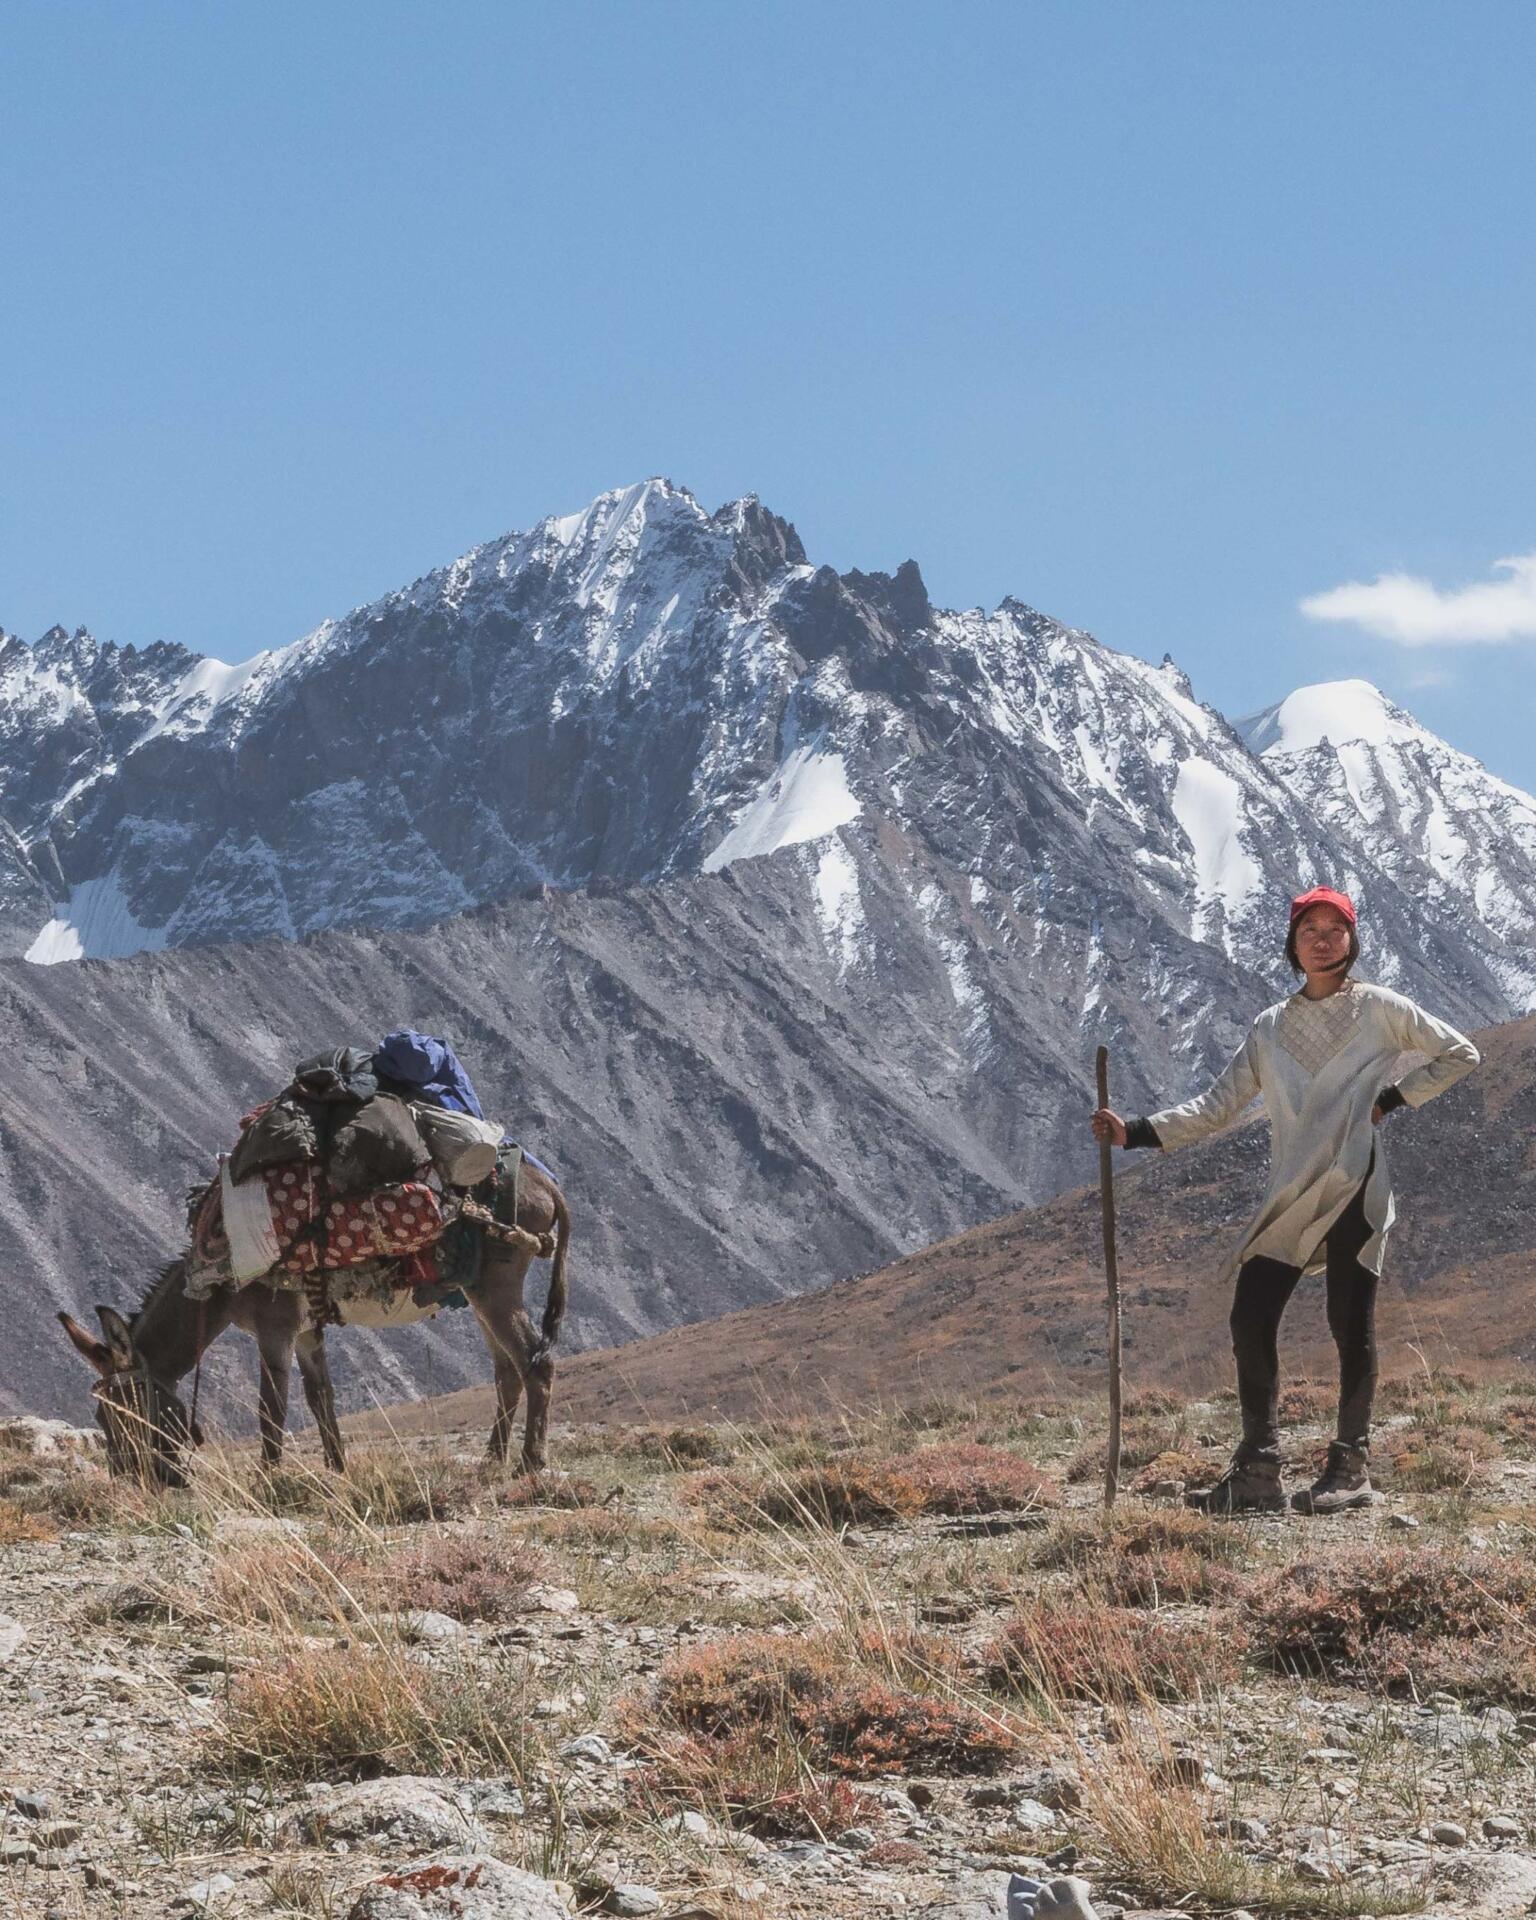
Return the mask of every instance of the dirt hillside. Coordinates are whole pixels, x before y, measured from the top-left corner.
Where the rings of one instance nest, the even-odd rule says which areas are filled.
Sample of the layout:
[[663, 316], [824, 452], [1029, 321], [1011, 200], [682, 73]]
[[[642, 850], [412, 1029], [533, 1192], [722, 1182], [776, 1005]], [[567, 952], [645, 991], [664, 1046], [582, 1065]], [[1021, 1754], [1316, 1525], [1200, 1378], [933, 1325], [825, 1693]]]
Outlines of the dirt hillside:
[[[1092, 1383], [1105, 1362], [1104, 1289], [1098, 1188], [1083, 1187], [945, 1240], [877, 1271], [804, 1295], [563, 1362], [556, 1394], [561, 1416], [581, 1420], [722, 1416], [755, 1420], [825, 1402], [909, 1401], [921, 1393], [1028, 1397]], [[1536, 1355], [1536, 1015], [1478, 1033], [1483, 1066], [1429, 1106], [1390, 1115], [1377, 1138], [1391, 1158], [1398, 1216], [1390, 1236], [1380, 1317], [1385, 1372], [1402, 1374], [1421, 1361], [1513, 1372]], [[1116, 1154], [1115, 1165], [1128, 1375], [1132, 1383], [1201, 1390], [1226, 1379], [1230, 1363], [1221, 1265], [1264, 1188], [1269, 1133], [1261, 1117], [1180, 1155]], [[1300, 1287], [1285, 1326], [1286, 1370], [1327, 1378], [1331, 1359], [1319, 1277]], [[405, 1429], [489, 1422], [490, 1390], [473, 1390], [389, 1413]]]

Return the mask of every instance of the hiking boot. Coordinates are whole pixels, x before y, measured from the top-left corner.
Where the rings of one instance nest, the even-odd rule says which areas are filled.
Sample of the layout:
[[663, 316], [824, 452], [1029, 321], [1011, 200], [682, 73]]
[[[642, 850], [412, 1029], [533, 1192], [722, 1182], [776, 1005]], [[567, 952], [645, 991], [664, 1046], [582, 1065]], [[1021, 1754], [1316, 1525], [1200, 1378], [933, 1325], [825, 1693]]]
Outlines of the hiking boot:
[[1296, 1511], [1316, 1515], [1343, 1511], [1371, 1505], [1375, 1498], [1369, 1476], [1366, 1450], [1362, 1447], [1336, 1441], [1330, 1445], [1324, 1472], [1312, 1486], [1293, 1495], [1291, 1504]]
[[1258, 1453], [1239, 1448], [1226, 1471], [1211, 1488], [1185, 1494], [1185, 1504], [1212, 1517], [1222, 1517], [1244, 1512], [1271, 1512], [1284, 1510], [1287, 1504], [1278, 1457], [1271, 1453]]

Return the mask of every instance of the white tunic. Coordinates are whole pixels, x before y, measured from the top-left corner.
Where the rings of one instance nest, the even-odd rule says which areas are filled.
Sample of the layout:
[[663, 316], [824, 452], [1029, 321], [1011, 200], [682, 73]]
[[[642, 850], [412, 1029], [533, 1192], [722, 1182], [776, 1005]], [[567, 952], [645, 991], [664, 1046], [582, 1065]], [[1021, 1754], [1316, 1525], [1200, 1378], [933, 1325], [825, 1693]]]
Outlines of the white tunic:
[[1382, 1138], [1369, 1117], [1379, 1092], [1392, 1083], [1399, 1054], [1420, 1053], [1429, 1060], [1396, 1082], [1407, 1104], [1418, 1107], [1455, 1083], [1479, 1063], [1479, 1053], [1464, 1036], [1408, 999], [1383, 986], [1353, 981], [1337, 993], [1314, 1001], [1299, 992], [1260, 1013], [1240, 1050], [1206, 1093], [1148, 1117], [1166, 1151], [1199, 1141], [1236, 1119], [1261, 1092], [1271, 1128], [1271, 1171], [1267, 1193], [1220, 1277], [1229, 1280], [1244, 1260], [1262, 1255], [1311, 1273], [1323, 1269], [1326, 1234], [1370, 1173], [1363, 1206], [1372, 1233], [1358, 1257], [1367, 1270], [1380, 1274], [1388, 1229], [1396, 1215]]

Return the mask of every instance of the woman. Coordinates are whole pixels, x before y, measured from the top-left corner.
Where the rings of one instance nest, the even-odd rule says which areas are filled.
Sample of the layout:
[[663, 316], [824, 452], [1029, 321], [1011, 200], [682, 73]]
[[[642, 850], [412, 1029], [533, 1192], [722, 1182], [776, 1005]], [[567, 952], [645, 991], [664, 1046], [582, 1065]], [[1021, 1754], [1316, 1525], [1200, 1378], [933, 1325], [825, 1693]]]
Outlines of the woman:
[[[1327, 1313], [1341, 1364], [1338, 1426], [1323, 1475], [1291, 1503], [1301, 1512], [1326, 1513], [1369, 1504], [1373, 1497], [1366, 1460], [1376, 1376], [1375, 1301], [1387, 1233], [1395, 1215], [1389, 1173], [1372, 1131], [1397, 1106], [1420, 1106], [1477, 1066], [1480, 1056], [1469, 1040], [1398, 993], [1349, 977], [1359, 954], [1355, 907], [1345, 894], [1318, 887], [1293, 899], [1285, 957], [1306, 982], [1296, 994], [1259, 1014], [1243, 1046], [1209, 1090], [1184, 1104], [1127, 1123], [1107, 1107], [1093, 1112], [1092, 1135], [1122, 1147], [1175, 1149], [1204, 1138], [1236, 1119], [1261, 1091], [1271, 1128], [1271, 1175], [1264, 1201], [1220, 1277], [1237, 1276], [1231, 1323], [1242, 1418], [1242, 1440], [1226, 1473], [1209, 1492], [1189, 1499], [1211, 1513], [1280, 1509], [1286, 1504], [1279, 1451], [1277, 1333], [1284, 1308], [1303, 1272], [1326, 1271]], [[1383, 1084], [1389, 1067], [1403, 1051], [1430, 1056], [1395, 1086]]]

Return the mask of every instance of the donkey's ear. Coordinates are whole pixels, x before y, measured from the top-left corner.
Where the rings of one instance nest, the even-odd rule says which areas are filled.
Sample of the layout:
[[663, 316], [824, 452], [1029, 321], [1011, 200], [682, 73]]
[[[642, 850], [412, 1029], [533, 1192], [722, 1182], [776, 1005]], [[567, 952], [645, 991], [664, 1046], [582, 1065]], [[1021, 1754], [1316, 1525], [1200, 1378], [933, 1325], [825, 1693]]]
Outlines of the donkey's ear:
[[129, 1326], [120, 1313], [109, 1306], [99, 1305], [96, 1310], [110, 1353], [112, 1364], [120, 1368], [131, 1368], [137, 1361]]
[[104, 1375], [112, 1369], [112, 1359], [109, 1349], [80, 1325], [66, 1312], [59, 1312], [58, 1318], [71, 1342], [87, 1361], [100, 1373]]

